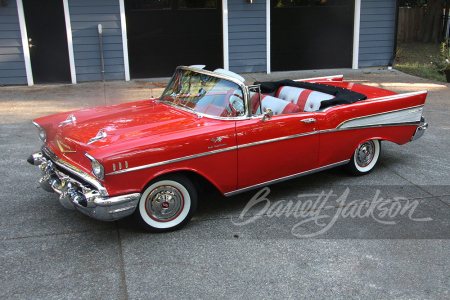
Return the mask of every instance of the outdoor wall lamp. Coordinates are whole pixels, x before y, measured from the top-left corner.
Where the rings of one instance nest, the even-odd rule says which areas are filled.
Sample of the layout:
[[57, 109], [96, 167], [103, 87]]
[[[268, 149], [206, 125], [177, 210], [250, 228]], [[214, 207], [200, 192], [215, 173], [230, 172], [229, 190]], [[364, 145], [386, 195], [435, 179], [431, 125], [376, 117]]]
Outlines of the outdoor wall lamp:
[[252, 4], [253, 2], [253, 0], [245, 0], [246, 3]]

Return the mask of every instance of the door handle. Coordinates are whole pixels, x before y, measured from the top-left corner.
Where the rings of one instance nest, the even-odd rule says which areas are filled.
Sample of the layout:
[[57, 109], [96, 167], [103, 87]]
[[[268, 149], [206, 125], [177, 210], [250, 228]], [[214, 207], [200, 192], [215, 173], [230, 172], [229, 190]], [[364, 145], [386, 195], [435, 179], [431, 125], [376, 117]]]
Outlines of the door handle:
[[316, 119], [312, 118], [309, 118], [305, 119], [300, 120], [305, 123], [315, 123], [316, 121]]

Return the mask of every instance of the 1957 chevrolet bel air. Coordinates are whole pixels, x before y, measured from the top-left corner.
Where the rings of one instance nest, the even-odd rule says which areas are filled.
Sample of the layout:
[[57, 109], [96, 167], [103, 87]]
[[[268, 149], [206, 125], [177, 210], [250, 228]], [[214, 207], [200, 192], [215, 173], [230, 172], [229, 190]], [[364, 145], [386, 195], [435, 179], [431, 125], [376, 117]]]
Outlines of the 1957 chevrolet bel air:
[[427, 91], [399, 94], [378, 88], [343, 81], [343, 76], [272, 82], [261, 82], [246, 86], [242, 77], [232, 72], [221, 69], [206, 71], [203, 66], [178, 67], [161, 98], [80, 110], [43, 117], [33, 121], [39, 132], [39, 137], [44, 144], [41, 150], [28, 158], [29, 163], [39, 166], [42, 173], [40, 184], [44, 190], [58, 193], [61, 204], [66, 208], [78, 210], [96, 219], [110, 221], [133, 215], [144, 228], [154, 232], [162, 232], [180, 228], [188, 222], [196, 210], [198, 181], [208, 181], [227, 196], [281, 181], [342, 165], [355, 175], [366, 174], [373, 169], [379, 157], [382, 139], [403, 145], [422, 136], [427, 127], [422, 114]]

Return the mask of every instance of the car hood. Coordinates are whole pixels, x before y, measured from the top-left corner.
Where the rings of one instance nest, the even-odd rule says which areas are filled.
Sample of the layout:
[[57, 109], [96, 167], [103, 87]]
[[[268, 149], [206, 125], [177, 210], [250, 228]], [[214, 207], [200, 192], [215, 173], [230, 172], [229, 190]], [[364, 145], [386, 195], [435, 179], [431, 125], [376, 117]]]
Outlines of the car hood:
[[[86, 153], [115, 144], [123, 143], [152, 136], [161, 136], [199, 127], [197, 115], [167, 105], [154, 100], [142, 101], [84, 109], [37, 119], [35, 121], [46, 129], [49, 134], [49, 146], [56, 152], [63, 156], [69, 155], [71, 159], [79, 159]], [[101, 129], [106, 133], [106, 137], [91, 143], [88, 142], [96, 136]], [[69, 115], [73, 115], [76, 120], [59, 126]]]

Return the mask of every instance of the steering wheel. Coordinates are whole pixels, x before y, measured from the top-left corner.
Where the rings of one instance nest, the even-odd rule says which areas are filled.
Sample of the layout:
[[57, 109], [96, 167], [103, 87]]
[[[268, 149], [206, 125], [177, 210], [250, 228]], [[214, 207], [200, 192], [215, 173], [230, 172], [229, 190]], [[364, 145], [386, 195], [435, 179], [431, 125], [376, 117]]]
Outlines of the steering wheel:
[[[242, 96], [236, 93], [233, 93], [237, 90], [236, 89], [232, 89], [228, 91], [225, 98], [228, 103], [228, 107], [230, 108], [232, 112], [232, 116], [237, 116], [241, 114], [244, 110], [243, 101], [244, 101]], [[242, 103], [241, 103], [236, 100], [232, 101], [232, 97], [235, 96], [241, 99], [242, 101]], [[235, 105], [237, 102], [238, 106], [236, 109]]]

